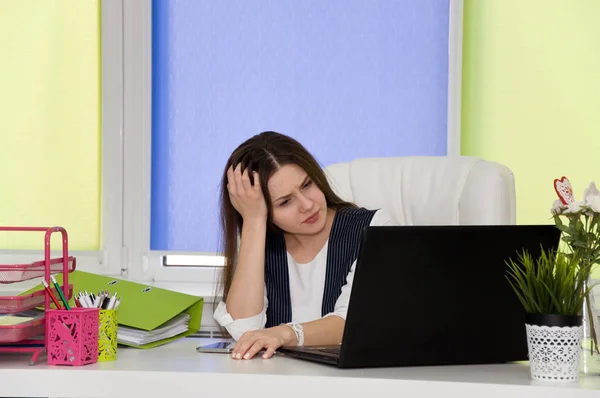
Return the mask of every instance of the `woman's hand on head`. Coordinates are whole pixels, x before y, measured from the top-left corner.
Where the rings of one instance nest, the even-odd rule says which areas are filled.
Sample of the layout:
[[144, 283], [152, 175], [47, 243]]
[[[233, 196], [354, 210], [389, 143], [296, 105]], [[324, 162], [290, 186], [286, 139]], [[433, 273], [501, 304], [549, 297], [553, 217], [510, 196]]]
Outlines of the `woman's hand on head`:
[[272, 357], [278, 347], [292, 343], [296, 338], [292, 329], [284, 325], [283, 325], [260, 330], [250, 331], [243, 334], [237, 342], [232, 351], [232, 358], [237, 359], [251, 359], [262, 350], [265, 350], [262, 356], [263, 360]]
[[228, 183], [227, 187], [230, 199], [232, 204], [246, 222], [254, 219], [262, 221], [266, 221], [267, 215], [267, 208], [264, 196], [261, 187], [258, 173], [253, 172], [254, 185], [251, 182], [247, 167], [242, 173], [242, 167], [240, 163], [234, 167], [232, 166], [228, 169], [227, 174]]

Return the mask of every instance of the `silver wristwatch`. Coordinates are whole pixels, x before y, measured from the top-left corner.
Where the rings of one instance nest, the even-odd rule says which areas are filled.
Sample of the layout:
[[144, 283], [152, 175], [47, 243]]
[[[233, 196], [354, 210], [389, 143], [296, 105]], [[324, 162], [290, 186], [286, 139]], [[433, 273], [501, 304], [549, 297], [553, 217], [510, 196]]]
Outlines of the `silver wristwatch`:
[[304, 334], [303, 327], [301, 324], [297, 323], [287, 323], [286, 325], [290, 327], [294, 332], [296, 336], [297, 340], [297, 346], [302, 346], [304, 342]]

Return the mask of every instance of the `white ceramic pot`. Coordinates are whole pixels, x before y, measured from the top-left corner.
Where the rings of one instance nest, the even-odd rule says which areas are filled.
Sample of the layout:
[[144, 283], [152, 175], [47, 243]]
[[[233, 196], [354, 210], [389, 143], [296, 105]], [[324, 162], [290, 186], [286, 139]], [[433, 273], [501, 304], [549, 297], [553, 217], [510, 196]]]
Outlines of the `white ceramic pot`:
[[568, 382], [577, 381], [579, 373], [581, 352], [582, 326], [545, 326], [530, 324], [526, 324], [526, 328], [528, 345], [531, 378], [535, 380], [545, 381]]

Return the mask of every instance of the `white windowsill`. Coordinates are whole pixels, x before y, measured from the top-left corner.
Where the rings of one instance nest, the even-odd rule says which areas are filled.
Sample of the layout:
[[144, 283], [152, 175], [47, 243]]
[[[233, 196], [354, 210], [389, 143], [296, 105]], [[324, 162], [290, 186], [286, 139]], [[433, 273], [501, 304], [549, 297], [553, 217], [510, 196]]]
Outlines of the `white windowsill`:
[[[175, 291], [204, 298], [205, 303], [213, 303], [214, 293], [214, 288], [213, 284], [173, 282], [152, 282], [132, 280], [134, 282], [147, 285]], [[0, 296], [15, 296], [40, 284], [40, 279], [33, 279], [31, 280], [9, 284], [0, 284]]]

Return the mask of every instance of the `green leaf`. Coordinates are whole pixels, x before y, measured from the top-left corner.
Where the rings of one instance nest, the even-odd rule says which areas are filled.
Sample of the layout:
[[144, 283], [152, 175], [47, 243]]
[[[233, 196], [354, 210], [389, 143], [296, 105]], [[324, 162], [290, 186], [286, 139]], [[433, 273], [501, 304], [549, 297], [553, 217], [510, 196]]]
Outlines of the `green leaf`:
[[509, 283], [513, 289], [519, 300], [527, 312], [531, 312], [531, 308], [526, 298], [524, 297], [519, 288], [515, 287], [515, 286], [509, 279], [508, 281]]
[[555, 224], [559, 229], [564, 226], [562, 222], [562, 220], [560, 216], [555, 216], [557, 215], [553, 216], [555, 223]]
[[517, 252], [517, 262], [510, 258], [505, 261], [507, 268], [506, 277], [512, 289], [527, 312], [534, 313], [543, 313], [573, 315], [579, 314], [582, 308], [584, 283], [587, 279], [586, 267], [580, 267], [581, 256], [577, 248], [573, 253], [556, 252], [551, 250], [546, 251], [542, 248], [539, 258], [534, 259], [527, 251]]
[[586, 248], [588, 247], [587, 242], [580, 240], [573, 240], [575, 241], [571, 242], [571, 245], [575, 247]]

